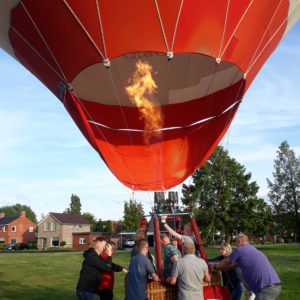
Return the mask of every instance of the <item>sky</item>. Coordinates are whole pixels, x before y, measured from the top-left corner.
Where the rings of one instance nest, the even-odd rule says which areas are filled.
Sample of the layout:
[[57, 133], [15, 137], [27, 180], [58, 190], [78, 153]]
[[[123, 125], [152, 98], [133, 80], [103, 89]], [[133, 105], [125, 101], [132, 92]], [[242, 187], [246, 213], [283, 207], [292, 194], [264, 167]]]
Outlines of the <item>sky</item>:
[[[91, 212], [96, 218], [117, 220], [122, 218], [124, 203], [132, 197], [132, 191], [120, 183], [112, 174], [95, 151], [84, 138], [59, 100], [21, 65], [0, 49], [0, 207], [19, 203], [30, 206], [36, 214], [38, 219], [50, 212], [62, 212], [69, 206], [72, 193], [80, 196], [83, 212]], [[252, 180], [257, 182], [260, 187], [259, 196], [267, 200], [268, 191], [266, 178], [272, 179], [274, 161], [279, 144], [286, 139], [299, 157], [300, 153], [300, 94], [298, 89], [300, 84], [300, 21], [286, 36], [266, 63], [245, 95], [239, 110], [221, 145], [228, 149], [230, 156], [246, 167], [247, 172], [252, 172]], [[134, 192], [134, 198], [143, 204], [147, 214], [153, 204], [153, 192]], [[171, 190], [181, 191], [180, 185]], [[186, 183], [192, 183], [189, 178]]]

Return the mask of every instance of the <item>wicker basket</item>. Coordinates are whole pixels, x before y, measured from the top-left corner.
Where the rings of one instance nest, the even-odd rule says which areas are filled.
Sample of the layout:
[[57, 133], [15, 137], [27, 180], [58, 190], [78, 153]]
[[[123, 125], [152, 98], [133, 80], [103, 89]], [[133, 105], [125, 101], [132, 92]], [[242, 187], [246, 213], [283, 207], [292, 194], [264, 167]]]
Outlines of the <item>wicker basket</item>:
[[211, 284], [209, 285], [216, 286], [223, 286], [222, 274], [221, 271], [216, 270], [212, 270], [210, 274], [211, 278]]
[[177, 298], [177, 289], [175, 286], [171, 286], [171, 285], [159, 282], [154, 282], [154, 281], [147, 284], [147, 288], [148, 300], [176, 300]]

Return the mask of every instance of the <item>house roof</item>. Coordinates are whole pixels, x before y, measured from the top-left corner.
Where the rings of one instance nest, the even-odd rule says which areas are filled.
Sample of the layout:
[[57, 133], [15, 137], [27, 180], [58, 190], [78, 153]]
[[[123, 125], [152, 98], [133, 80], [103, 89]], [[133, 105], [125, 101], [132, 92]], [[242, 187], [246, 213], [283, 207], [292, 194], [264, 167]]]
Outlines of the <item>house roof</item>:
[[66, 224], [89, 224], [89, 222], [81, 215], [70, 214], [60, 213], [55, 213], [51, 212], [50, 215], [54, 217], [59, 223]]
[[7, 217], [0, 218], [0, 225], [7, 225], [15, 220], [19, 218], [19, 216], [5, 216]]

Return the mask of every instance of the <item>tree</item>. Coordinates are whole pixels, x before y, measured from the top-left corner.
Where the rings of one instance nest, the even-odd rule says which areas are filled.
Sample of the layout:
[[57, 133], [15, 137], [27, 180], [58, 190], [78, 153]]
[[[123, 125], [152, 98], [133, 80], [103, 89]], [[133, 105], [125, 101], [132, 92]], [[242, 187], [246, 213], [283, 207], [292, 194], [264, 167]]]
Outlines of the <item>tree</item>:
[[15, 216], [19, 215], [21, 211], [25, 211], [26, 213], [26, 217], [30, 219], [32, 222], [37, 223], [36, 215], [30, 207], [26, 205], [24, 205], [17, 203], [17, 204], [10, 206], [4, 206], [0, 208], [0, 212], [6, 213], [4, 214], [7, 216]]
[[270, 179], [267, 179], [269, 190], [268, 195], [273, 206], [277, 221], [283, 226], [285, 235], [294, 233], [297, 241], [300, 242], [300, 216], [299, 212], [300, 204], [300, 160], [297, 158], [293, 149], [291, 149], [287, 141], [282, 141], [277, 152], [277, 157], [274, 161], [273, 183]]
[[134, 231], [138, 229], [140, 224], [140, 221], [144, 213], [143, 207], [141, 203], [136, 202], [136, 200], [130, 199], [129, 202], [125, 201], [124, 204], [124, 220], [123, 225], [127, 228], [125, 229]]
[[211, 234], [213, 236], [218, 231], [222, 232], [225, 236], [226, 240], [230, 242], [231, 236], [241, 231], [253, 235], [263, 235], [265, 226], [271, 221], [270, 209], [263, 199], [258, 199], [257, 194], [259, 187], [255, 181], [251, 182], [251, 173], [246, 173], [246, 169], [228, 154], [222, 147], [218, 147], [205, 164], [192, 175], [193, 184], [189, 185], [183, 185], [183, 197], [182, 202], [186, 205], [190, 206], [190, 209], [194, 209], [198, 224], [206, 235]]
[[71, 196], [71, 200], [70, 207], [65, 210], [66, 213], [73, 214], [81, 214], [81, 204], [80, 199], [76, 194], [72, 194]]
[[89, 222], [90, 226], [90, 230], [93, 232], [97, 231], [97, 221], [94, 215], [88, 212], [86, 212], [82, 214], [85, 219]]

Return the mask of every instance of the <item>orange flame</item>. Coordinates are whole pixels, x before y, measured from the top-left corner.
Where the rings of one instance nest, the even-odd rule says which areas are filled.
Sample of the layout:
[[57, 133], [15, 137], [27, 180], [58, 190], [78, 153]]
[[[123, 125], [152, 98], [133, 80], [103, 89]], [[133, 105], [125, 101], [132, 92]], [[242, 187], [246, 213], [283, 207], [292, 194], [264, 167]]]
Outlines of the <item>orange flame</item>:
[[158, 129], [162, 128], [163, 124], [163, 118], [161, 112], [160, 107], [155, 104], [153, 100], [153, 95], [157, 90], [157, 86], [155, 82], [152, 77], [152, 68], [149, 64], [144, 62], [138, 61], [136, 64], [136, 69], [132, 77], [129, 81], [130, 85], [125, 88], [127, 93], [129, 96], [131, 101], [138, 107], [140, 114], [140, 119], [143, 119], [145, 123], [144, 128], [145, 131], [144, 136], [144, 140], [146, 144], [150, 144], [150, 140], [153, 135], [160, 135], [161, 133]]

